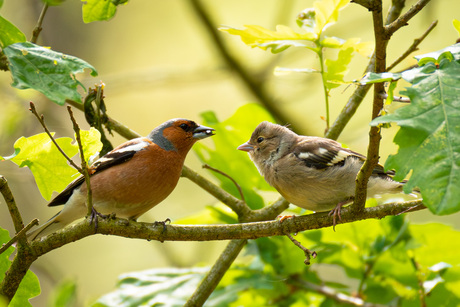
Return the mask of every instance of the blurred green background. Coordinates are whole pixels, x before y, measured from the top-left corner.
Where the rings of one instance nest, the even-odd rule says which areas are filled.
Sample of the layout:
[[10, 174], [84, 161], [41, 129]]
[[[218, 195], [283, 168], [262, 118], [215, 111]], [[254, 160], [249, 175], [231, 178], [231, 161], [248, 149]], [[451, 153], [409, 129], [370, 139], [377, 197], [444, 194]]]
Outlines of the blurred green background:
[[[81, 1], [67, 1], [57, 7], [50, 7], [45, 18], [38, 44], [81, 58], [91, 64], [100, 72], [97, 78], [80, 77], [87, 88], [100, 80], [105, 83], [105, 99], [109, 115], [145, 136], [159, 124], [171, 118], [183, 117], [201, 121], [200, 113], [213, 109], [221, 121], [233, 114], [239, 106], [256, 100], [237, 76], [226, 65], [188, 1], [182, 0], [164, 1], [132, 1], [118, 8], [116, 16], [111, 21], [83, 24], [81, 16]], [[117, 278], [123, 272], [170, 266], [181, 267], [212, 263], [227, 242], [150, 242], [98, 235], [67, 245], [44, 256], [34, 263], [32, 270], [39, 276], [43, 295], [33, 300], [33, 306], [45, 306], [50, 290], [63, 279], [75, 279], [78, 285], [80, 303], [88, 302], [113, 289]], [[28, 102], [33, 100], [39, 112], [45, 115], [49, 128], [60, 136], [69, 136], [73, 134], [66, 110], [59, 107], [34, 91], [20, 91], [10, 87], [11, 79], [8, 72], [1, 72], [0, 77], [0, 155], [6, 156], [12, 153], [14, 142], [17, 138], [43, 132], [28, 110]], [[274, 99], [278, 100], [292, 123], [311, 135], [323, 135], [325, 124], [321, 118], [324, 114], [323, 96], [319, 75], [293, 74], [275, 77], [269, 70], [265, 86]], [[276, 24], [284, 24], [296, 29], [295, 21], [297, 14], [304, 9], [313, 5], [313, 1], [263, 0], [244, 1], [240, 0], [226, 1], [202, 1], [216, 26], [225, 25], [241, 28], [245, 25], [260, 25], [273, 30]], [[457, 33], [452, 25], [452, 19], [460, 19], [460, 2], [456, 0], [433, 1], [404, 28], [397, 32], [389, 46], [388, 65], [397, 57], [437, 19], [439, 24], [421, 45], [417, 55], [438, 50], [455, 43]], [[292, 48], [278, 55], [245, 46], [238, 37], [220, 33], [228, 49], [246, 68], [255, 73], [263, 72], [274, 65], [285, 67], [317, 68], [317, 61], [309, 51]], [[4, 161], [0, 165], [0, 173], [8, 179], [25, 222], [37, 217], [43, 222], [56, 213], [58, 209], [46, 207], [46, 202], [40, 195], [29, 170]], [[169, 198], [138, 220], [143, 221], [163, 220], [168, 217], [173, 221], [197, 212], [207, 205], [215, 203], [213, 198], [186, 179], [181, 179], [177, 188]], [[328, 35], [344, 38], [358, 37], [365, 41], [373, 41], [371, 15], [361, 6], [351, 4], [341, 12], [338, 24], [328, 29]], [[43, 5], [42, 1], [24, 0], [5, 0], [0, 13], [30, 37]], [[366, 153], [368, 124], [370, 117], [370, 101], [368, 97], [338, 140], [359, 152]], [[333, 89], [331, 100], [331, 114], [334, 119], [353, 91], [354, 85]], [[436, 221], [454, 225], [458, 220], [459, 214], [443, 217], [434, 216], [426, 211], [409, 214], [409, 219], [417, 222]], [[392, 141], [396, 128], [384, 130], [381, 151], [381, 163], [390, 154], [397, 150]], [[359, 79], [368, 61], [356, 54], [346, 80]], [[12, 232], [13, 226], [2, 198], [0, 204], [0, 225]], [[212, 178], [201, 166], [193, 152], [187, 158], [186, 164], [207, 177]], [[403, 69], [417, 62], [410, 58], [399, 65], [395, 71]], [[114, 146], [125, 140], [116, 134], [112, 139]], [[77, 118], [82, 127], [86, 128], [84, 117], [77, 113]], [[206, 144], [212, 146], [212, 140], [205, 140]], [[408, 7], [417, 1], [407, 1]], [[241, 152], [241, 160], [248, 156]]]

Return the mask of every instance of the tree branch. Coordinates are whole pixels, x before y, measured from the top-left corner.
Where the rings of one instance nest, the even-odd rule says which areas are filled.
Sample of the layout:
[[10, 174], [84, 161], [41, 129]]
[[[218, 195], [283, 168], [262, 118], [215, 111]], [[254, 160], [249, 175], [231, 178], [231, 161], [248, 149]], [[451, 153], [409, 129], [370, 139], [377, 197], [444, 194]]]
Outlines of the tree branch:
[[[357, 87], [342, 110], [341, 112], [325, 135], [325, 137], [336, 140], [340, 135], [345, 127], [353, 116], [370, 89], [372, 85], [362, 85]], [[389, 10], [386, 20], [386, 24], [393, 22], [399, 15], [404, 7], [405, 1], [403, 0], [399, 0], [397, 1], [392, 1], [392, 5]], [[364, 1], [352, 1], [365, 7], [372, 11], [374, 10], [375, 0], [366, 0]], [[375, 70], [375, 50], [373, 55], [372, 55], [367, 67], [364, 71], [364, 74]]]
[[396, 66], [400, 63], [412, 53], [418, 50], [418, 46], [436, 26], [438, 22], [439, 21], [434, 21], [429, 27], [422, 35], [421, 37], [414, 39], [414, 41], [412, 45], [399, 57], [390, 65], [387, 67], [386, 71], [390, 71]]
[[24, 227], [24, 225], [23, 220], [18, 208], [17, 207], [14, 197], [9, 187], [6, 179], [4, 176], [0, 175], [0, 191], [4, 198], [10, 213], [15, 229], [16, 233], [19, 233]]
[[197, 306], [203, 306], [206, 301], [215, 289], [221, 280], [243, 248], [247, 244], [247, 240], [243, 239], [237, 240], [232, 240], [227, 246], [216, 261], [212, 268], [201, 282], [195, 291], [193, 295], [189, 298], [184, 306], [188, 307]]
[[[107, 235], [114, 235], [127, 238], [164, 241], [200, 241], [246, 239], [254, 239], [273, 236], [283, 236], [287, 233], [297, 233], [303, 231], [328, 227], [333, 225], [332, 217], [326, 211], [307, 215], [297, 216], [292, 219], [287, 219], [281, 223], [277, 220], [236, 224], [210, 225], [158, 225], [154, 223], [144, 223], [118, 218], [100, 220], [96, 233]], [[73, 226], [65, 228], [40, 239], [29, 243], [38, 257], [50, 251], [67, 244], [95, 234], [94, 226], [90, 225], [87, 220], [83, 220]], [[350, 206], [342, 209], [342, 220], [337, 224], [343, 224], [368, 219], [379, 219], [391, 215], [397, 215], [411, 211], [426, 209], [421, 200], [405, 202], [391, 203], [374, 207], [365, 208], [361, 215], [356, 215]]]
[[[367, 186], [368, 180], [379, 160], [379, 148], [381, 136], [379, 127], [374, 126], [370, 128], [369, 135], [369, 141], [367, 157], [356, 178], [356, 187], [353, 208], [356, 213], [362, 212], [364, 208], [367, 196]], [[385, 72], [386, 60], [386, 48], [388, 42], [384, 34], [385, 30], [384, 30], [382, 10], [381, 0], [380, 1], [380, 8], [372, 11], [375, 41], [375, 73]], [[374, 85], [374, 95], [373, 102], [372, 119], [378, 117], [380, 112], [383, 107], [383, 100], [379, 94], [384, 91], [384, 87], [383, 83], [378, 83]]]
[[387, 40], [399, 29], [402, 27], [407, 25], [408, 21], [422, 10], [430, 1], [431, 0], [419, 0], [416, 4], [411, 7], [406, 13], [402, 15], [396, 20], [391, 23], [384, 28], [384, 38]]

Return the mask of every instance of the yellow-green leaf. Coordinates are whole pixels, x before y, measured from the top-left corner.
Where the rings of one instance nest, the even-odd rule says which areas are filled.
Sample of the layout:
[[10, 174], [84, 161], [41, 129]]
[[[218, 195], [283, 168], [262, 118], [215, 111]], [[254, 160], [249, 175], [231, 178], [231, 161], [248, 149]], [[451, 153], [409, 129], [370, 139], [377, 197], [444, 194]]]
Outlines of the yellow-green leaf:
[[[15, 154], [4, 158], [15, 163], [20, 167], [26, 167], [30, 168], [39, 189], [42, 195], [46, 200], [50, 200], [53, 192], [60, 192], [73, 180], [79, 175], [78, 171], [69, 165], [67, 160], [59, 151], [46, 133], [41, 133], [27, 138], [23, 137], [19, 138], [14, 144]], [[102, 146], [100, 139], [100, 134], [96, 129], [92, 128], [88, 131], [80, 130], [84, 154], [87, 161], [91, 156], [95, 156]], [[65, 137], [55, 139], [62, 150], [66, 153], [68, 157], [74, 157], [78, 152], [78, 146], [72, 138]]]
[[316, 23], [314, 31], [318, 36], [329, 26], [333, 24], [338, 21], [339, 10], [345, 7], [351, 0], [323, 0], [321, 1], [317, 1], [314, 3]]
[[103, 145], [101, 141], [101, 133], [96, 129], [92, 127], [88, 131], [84, 130], [81, 130], [80, 133], [82, 144], [83, 150], [85, 157], [86, 162], [91, 162], [92, 158], [93, 158], [99, 153], [102, 148]]
[[246, 29], [238, 29], [230, 27], [222, 27], [218, 30], [234, 35], [239, 35], [244, 43], [252, 47], [258, 47], [264, 50], [271, 48], [276, 52], [282, 51], [290, 46], [295, 46], [306, 47], [307, 45], [300, 41], [313, 41], [318, 37], [313, 33], [298, 33], [289, 27], [282, 25], [276, 26], [276, 31], [269, 30], [261, 26], [255, 25], [245, 25]]
[[460, 21], [455, 19], [453, 20], [453, 24], [454, 28], [457, 30], [459, 37], [460, 35]]
[[84, 0], [82, 10], [83, 21], [86, 23], [97, 21], [109, 20], [114, 17], [115, 13], [116, 13], [117, 7], [112, 1], [108, 0]]
[[15, 26], [12, 23], [0, 16], [0, 44], [2, 48], [4, 48], [12, 44], [20, 42], [25, 42], [26, 38], [24, 34]]
[[351, 47], [355, 50], [354, 51], [365, 57], [370, 57], [373, 52], [374, 47], [374, 43], [372, 42], [360, 42], [360, 38], [351, 38], [346, 41], [342, 46], [343, 49], [347, 49], [347, 48]]
[[[76, 178], [78, 171], [68, 165], [67, 161], [52, 142], [46, 132], [26, 138], [22, 137], [17, 140], [14, 145], [15, 149], [19, 149], [19, 153], [10, 160], [15, 163], [20, 167], [28, 167], [33, 174], [38, 187], [42, 195], [46, 200], [50, 200], [53, 191], [59, 192], [65, 188], [72, 180]], [[68, 156], [72, 157], [78, 152], [77, 148], [71, 144], [73, 139], [66, 137], [56, 139], [56, 141]]]

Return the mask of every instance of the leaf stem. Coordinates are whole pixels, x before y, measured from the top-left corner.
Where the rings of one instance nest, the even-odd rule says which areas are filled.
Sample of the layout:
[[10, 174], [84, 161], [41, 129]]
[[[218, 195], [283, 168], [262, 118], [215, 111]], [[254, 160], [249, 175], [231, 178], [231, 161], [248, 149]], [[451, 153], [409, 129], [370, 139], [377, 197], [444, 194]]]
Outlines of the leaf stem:
[[326, 73], [323, 59], [324, 60], [323, 48], [320, 46], [319, 39], [316, 43], [318, 50], [317, 54], [320, 65], [322, 81], [325, 100], [326, 123], [326, 127], [325, 131], [327, 132], [329, 130], [330, 126], [330, 121], [329, 100], [329, 92], [327, 88], [327, 71]]

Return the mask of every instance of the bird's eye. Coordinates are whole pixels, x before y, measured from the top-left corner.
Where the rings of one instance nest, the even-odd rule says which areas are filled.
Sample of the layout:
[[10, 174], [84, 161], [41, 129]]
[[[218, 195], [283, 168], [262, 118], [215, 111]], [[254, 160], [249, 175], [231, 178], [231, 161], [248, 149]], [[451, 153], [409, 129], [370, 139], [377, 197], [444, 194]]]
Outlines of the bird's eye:
[[257, 137], [257, 142], [260, 143], [265, 139], [263, 137], [259, 137], [258, 139]]
[[189, 127], [187, 124], [183, 123], [178, 126], [185, 131], [186, 131], [190, 128]]

